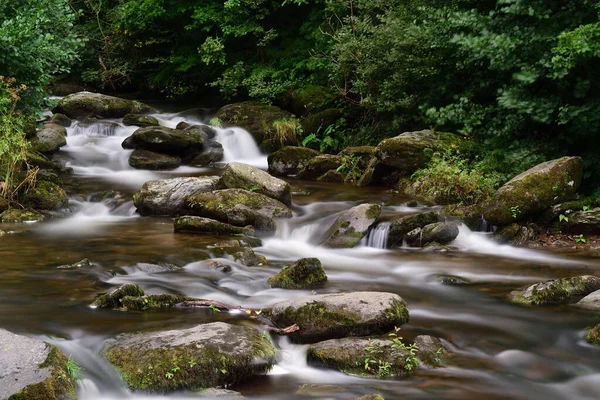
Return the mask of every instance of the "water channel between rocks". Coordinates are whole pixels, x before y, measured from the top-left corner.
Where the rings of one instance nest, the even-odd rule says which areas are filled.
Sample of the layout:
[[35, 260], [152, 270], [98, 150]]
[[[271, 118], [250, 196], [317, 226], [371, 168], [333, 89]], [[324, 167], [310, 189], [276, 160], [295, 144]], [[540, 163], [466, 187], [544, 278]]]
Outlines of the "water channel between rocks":
[[[281, 300], [310, 295], [311, 291], [271, 289], [267, 282], [283, 262], [305, 257], [319, 257], [330, 279], [318, 293], [361, 290], [395, 292], [404, 298], [410, 310], [410, 323], [402, 326], [402, 335], [407, 341], [419, 334], [432, 334], [448, 341], [456, 355], [449, 367], [422, 371], [401, 380], [361, 379], [330, 370], [315, 369], [306, 365], [305, 346], [290, 344], [285, 338], [279, 339], [279, 362], [270, 374], [231, 388], [250, 398], [271, 399], [311, 398], [294, 392], [303, 384], [338, 385], [317, 398], [342, 399], [377, 392], [390, 399], [600, 399], [600, 349], [587, 344], [583, 338], [586, 327], [599, 323], [593, 314], [570, 306], [531, 308], [506, 303], [505, 295], [514, 288], [533, 282], [562, 277], [599, 273], [599, 262], [591, 255], [536, 251], [495, 244], [487, 235], [462, 228], [454, 244], [460, 251], [445, 253], [428, 253], [412, 249], [384, 249], [386, 226], [379, 226], [355, 249], [334, 250], [317, 247], [310, 242], [336, 213], [366, 201], [383, 202], [383, 215], [395, 215], [415, 211], [404, 205], [409, 200], [380, 188], [358, 188], [348, 185], [289, 180], [293, 187], [311, 194], [293, 197], [294, 218], [278, 222], [277, 232], [254, 251], [265, 256], [274, 266], [248, 267], [226, 260], [233, 268], [232, 273], [208, 272], [200, 260], [208, 245], [223, 238], [173, 233], [172, 218], [140, 217], [129, 198], [146, 181], [165, 177], [212, 175], [220, 173], [216, 169], [183, 167], [167, 172], [136, 171], [127, 164], [130, 151], [121, 149], [121, 142], [137, 128], [123, 126], [115, 119], [116, 126], [68, 127], [68, 145], [61, 150], [62, 157], [75, 172], [69, 182], [71, 217], [39, 223], [3, 227], [12, 233], [0, 239], [0, 320], [2, 328], [53, 342], [82, 365], [85, 379], [78, 384], [79, 399], [170, 399], [195, 397], [191, 394], [155, 396], [130, 393], [113, 370], [99, 355], [104, 342], [120, 333], [180, 327], [219, 320], [238, 322], [237, 316], [203, 310], [171, 310], [167, 312], [131, 313], [89, 308], [96, 295], [124, 283], [137, 283], [148, 293], [176, 293], [259, 309]], [[247, 132], [240, 129], [219, 129], [217, 139], [224, 146], [226, 162], [239, 161], [266, 169], [266, 161]], [[188, 114], [156, 114], [162, 126], [174, 127], [179, 121], [202, 122]], [[445, 286], [435, 277], [440, 274], [460, 276], [472, 282], [466, 286]], [[124, 196], [124, 201], [102, 200], [92, 194], [114, 189]], [[94, 265], [73, 270], [55, 269], [59, 265], [75, 263], [87, 257]]]

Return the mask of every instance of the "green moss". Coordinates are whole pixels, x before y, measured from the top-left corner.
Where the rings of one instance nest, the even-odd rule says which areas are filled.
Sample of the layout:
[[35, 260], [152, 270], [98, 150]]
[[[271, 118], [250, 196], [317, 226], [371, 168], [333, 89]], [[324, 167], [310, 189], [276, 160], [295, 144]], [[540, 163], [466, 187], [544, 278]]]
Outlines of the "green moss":
[[382, 206], [373, 204], [369, 207], [365, 214], [368, 219], [377, 219], [381, 213], [381, 207]]
[[44, 216], [40, 213], [34, 210], [24, 209], [9, 209], [0, 214], [0, 220], [4, 223], [19, 223], [29, 221], [40, 221], [44, 219]]
[[196, 300], [194, 298], [171, 294], [160, 294], [158, 295], [136, 296], [125, 296], [120, 299], [120, 302], [124, 310], [129, 311], [144, 311], [162, 309], [174, 307], [177, 304], [187, 300]]
[[600, 278], [592, 276], [578, 276], [580, 277], [564, 278], [536, 284], [513, 291], [509, 295], [509, 300], [515, 303], [535, 305], [544, 305], [561, 304], [566, 302], [574, 296], [584, 296], [596, 290], [600, 289]]
[[344, 221], [340, 223], [340, 228], [348, 228], [350, 225], [350, 221]]
[[280, 272], [268, 280], [269, 286], [274, 287], [288, 289], [306, 289], [315, 287], [322, 284], [327, 281], [327, 276], [319, 260], [315, 258], [299, 259], [294, 265], [283, 267]]
[[125, 284], [111, 292], [100, 296], [92, 303], [93, 307], [109, 308], [116, 309], [122, 307], [121, 300], [122, 299], [127, 296], [134, 297], [144, 296], [144, 292], [142, 288], [134, 284]]
[[305, 334], [303, 338], [309, 342], [322, 336], [333, 337], [342, 337], [353, 331], [360, 317], [356, 313], [346, 310], [345, 312], [334, 310], [336, 311], [329, 310], [326, 304], [322, 302], [313, 302], [295, 310], [291, 307], [287, 309], [284, 314], [284, 320], [288, 324], [298, 324], [303, 329], [310, 332], [319, 332], [315, 338]]
[[67, 205], [68, 201], [68, 197], [64, 189], [52, 182], [46, 181], [38, 181], [34, 189], [30, 190], [25, 196], [23, 203], [26, 207], [41, 210], [55, 210]]
[[600, 345], [600, 324], [598, 324], [590, 330], [588, 332], [585, 337], [588, 342], [595, 345]]

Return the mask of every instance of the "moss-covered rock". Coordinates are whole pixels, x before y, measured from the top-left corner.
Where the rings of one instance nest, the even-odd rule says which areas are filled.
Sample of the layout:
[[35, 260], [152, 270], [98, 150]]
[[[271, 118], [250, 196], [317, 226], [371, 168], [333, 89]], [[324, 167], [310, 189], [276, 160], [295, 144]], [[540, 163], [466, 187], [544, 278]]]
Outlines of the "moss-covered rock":
[[319, 240], [318, 244], [326, 247], [335, 248], [350, 248], [355, 247], [368, 232], [375, 223], [381, 212], [381, 204], [368, 203], [356, 206], [339, 214], [336, 220], [327, 230]]
[[155, 126], [159, 126], [159, 122], [155, 117], [147, 115], [135, 114], [126, 114], [123, 118], [123, 124], [127, 126], [137, 126], [142, 127]]
[[414, 339], [414, 343], [418, 349], [417, 356], [419, 360], [419, 364], [427, 366], [431, 368], [435, 368], [444, 366], [448, 358], [454, 354], [445, 346], [439, 338], [428, 335], [419, 335]]
[[70, 127], [72, 122], [70, 118], [65, 115], [60, 113], [57, 113], [53, 115], [49, 121], [49, 123], [63, 126], [64, 127]]
[[183, 232], [204, 233], [222, 235], [236, 235], [238, 234], [252, 236], [255, 234], [255, 230], [251, 226], [243, 227], [238, 227], [211, 219], [195, 216], [184, 216], [175, 218], [174, 223], [174, 232]]
[[401, 297], [395, 294], [378, 292], [352, 292], [309, 296], [285, 301], [273, 305], [271, 312], [272, 321], [281, 326], [297, 325], [301, 328], [290, 336], [293, 341], [304, 343], [313, 343], [317, 341], [348, 336], [361, 336], [387, 332], [396, 327], [408, 322], [409, 316], [407, 305]]
[[14, 334], [0, 328], [0, 398], [12, 400], [59, 400], [76, 399], [75, 378], [67, 368], [68, 358], [57, 348], [40, 340]]
[[263, 256], [255, 253], [251, 248], [243, 247], [221, 247], [220, 249], [224, 255], [229, 255], [234, 261], [247, 266], [262, 266], [268, 263], [267, 259]]
[[600, 289], [600, 278], [594, 276], [586, 275], [575, 277], [552, 280], [523, 287], [509, 293], [508, 298], [511, 302], [530, 305], [547, 305], [567, 303], [572, 297], [585, 296], [599, 289]]
[[275, 349], [268, 335], [264, 335], [250, 327], [233, 325], [221, 322], [216, 322], [185, 329], [121, 335], [114, 342], [108, 343], [102, 352], [108, 361], [115, 366], [130, 389], [158, 393], [166, 393], [182, 389], [194, 390], [235, 384], [268, 371], [275, 362]]
[[261, 194], [241, 189], [225, 189], [211, 192], [194, 194], [186, 197], [184, 203], [186, 214], [200, 216], [213, 219], [236, 226], [243, 226], [252, 225], [258, 230], [265, 232], [273, 232], [275, 228], [274, 218], [288, 218], [292, 216], [291, 211], [281, 202]]
[[280, 179], [276, 178], [265, 172], [257, 168], [247, 164], [234, 162], [228, 164], [223, 171], [221, 176], [220, 185], [229, 189], [237, 188], [249, 190], [259, 193], [279, 201], [286, 205], [291, 206], [291, 188], [288, 183]]
[[123, 311], [143, 311], [165, 309], [171, 308], [184, 301], [192, 300], [196, 300], [198, 299], [172, 294], [156, 294], [154, 295], [127, 295], [122, 297], [119, 301], [121, 305], [119, 309]]
[[216, 176], [205, 176], [203, 177], [190, 177], [148, 181], [142, 187], [133, 197], [134, 204], [141, 215], [160, 215], [173, 216], [185, 214], [184, 205], [184, 200], [188, 195], [211, 191], [215, 189], [220, 178]]
[[27, 207], [39, 210], [56, 210], [66, 206], [68, 203], [68, 197], [65, 191], [61, 187], [54, 183], [49, 181], [39, 181], [34, 188], [28, 191], [25, 195], [23, 201], [23, 205]]
[[30, 209], [17, 209], [14, 208], [3, 211], [0, 215], [0, 219], [2, 223], [14, 223], [31, 222], [35, 222], [44, 220], [44, 215], [34, 210]]
[[484, 209], [484, 217], [490, 224], [503, 225], [527, 218], [548, 208], [554, 204], [565, 200], [575, 194], [581, 182], [583, 174], [583, 164], [580, 157], [565, 157], [542, 163], [516, 176], [498, 190], [488, 205]]
[[447, 244], [454, 240], [458, 236], [459, 232], [457, 224], [453, 222], [438, 222], [426, 225], [422, 228], [418, 228], [406, 234], [404, 239], [410, 247], [422, 247], [430, 243], [435, 242], [442, 245]]
[[433, 278], [442, 284], [451, 286], [466, 285], [471, 283], [471, 281], [467, 279], [458, 276], [450, 275], [435, 275]]
[[308, 115], [300, 119], [300, 123], [305, 134], [315, 134], [320, 131], [323, 132], [329, 126], [335, 124], [336, 121], [343, 116], [342, 112], [336, 108], [329, 108], [322, 111], [317, 112], [313, 114]]
[[67, 144], [66, 139], [66, 130], [63, 126], [51, 124], [47, 126], [36, 133], [36, 134], [31, 140], [31, 144], [32, 150], [41, 153], [54, 153]]
[[600, 290], [596, 290], [589, 294], [588, 294], [584, 297], [578, 302], [576, 304], [577, 306], [588, 309], [595, 310], [600, 310]]
[[277, 104], [284, 109], [288, 110], [299, 116], [302, 116], [322, 110], [332, 105], [334, 101], [334, 96], [331, 92], [330, 88], [312, 84], [308, 84], [302, 86], [302, 87], [290, 90], [284, 93], [277, 98]]
[[135, 297], [144, 296], [144, 292], [142, 288], [134, 284], [124, 284], [118, 288], [108, 293], [104, 294], [100, 296], [92, 303], [92, 307], [106, 308], [117, 309], [122, 307], [121, 301], [125, 296]]
[[600, 207], [585, 211], [582, 210], [568, 213], [568, 221], [562, 221], [560, 224], [561, 231], [578, 234], [595, 235], [600, 234]]
[[301, 169], [297, 175], [297, 179], [311, 180], [315, 180], [330, 170], [335, 170], [341, 166], [343, 162], [343, 157], [335, 155], [329, 155], [325, 154], [314, 157], [309, 160], [305, 167]]
[[275, 106], [262, 104], [254, 101], [249, 101], [245, 102], [237, 103], [225, 106], [218, 110], [215, 117], [220, 119], [225, 126], [238, 126], [248, 131], [254, 138], [258, 144], [262, 143], [264, 139], [274, 135], [275, 129], [272, 124], [276, 121], [291, 117], [292, 114]]
[[46, 169], [50, 169], [57, 172], [64, 173], [71, 173], [72, 169], [64, 166], [58, 162], [50, 160], [47, 156], [40, 153], [30, 152], [27, 156], [27, 161], [30, 166], [35, 166]]
[[61, 187], [64, 183], [62, 179], [55, 171], [47, 169], [39, 169], [36, 174], [36, 181], [47, 181], [52, 182]]
[[188, 165], [196, 167], [203, 167], [222, 161], [224, 157], [224, 150], [222, 146], [218, 142], [214, 142], [208, 139], [205, 143], [205, 147], [203, 151], [192, 159], [188, 164]]
[[189, 161], [202, 152], [205, 138], [201, 132], [197, 131], [187, 131], [179, 130], [163, 127], [150, 126], [141, 128], [134, 132], [128, 140], [126, 146], [136, 149], [141, 149], [168, 155], [180, 157], [184, 163]]
[[93, 117], [102, 118], [121, 118], [130, 113], [145, 113], [156, 112], [153, 108], [141, 102], [123, 99], [111, 96], [83, 91], [78, 93], [71, 94], [61, 99], [58, 104], [53, 110], [54, 113], [62, 113], [73, 119], [81, 119]]
[[588, 331], [585, 337], [588, 342], [595, 345], [600, 345], [600, 324], [599, 324], [594, 327]]
[[401, 246], [405, 235], [417, 228], [421, 228], [429, 224], [435, 223], [439, 221], [440, 217], [439, 213], [431, 211], [427, 212], [424, 212], [407, 215], [395, 218], [390, 221], [390, 228], [388, 234], [388, 247]]
[[310, 159], [311, 159], [322, 154], [315, 150], [303, 147], [286, 146], [268, 156], [268, 172], [273, 175], [278, 176], [284, 176], [295, 175], [307, 165]]
[[146, 150], [137, 149], [129, 156], [128, 162], [130, 166], [137, 169], [154, 170], [170, 170], [178, 168], [181, 164], [181, 160], [179, 157], [162, 154]]
[[317, 181], [322, 182], [339, 183], [343, 183], [345, 180], [345, 175], [342, 173], [338, 171], [334, 170], [330, 170], [325, 173], [319, 177], [318, 176]]
[[283, 267], [280, 272], [268, 279], [268, 282], [271, 287], [289, 289], [307, 289], [316, 287], [327, 281], [327, 276], [320, 262], [317, 258], [303, 258], [288, 266]]

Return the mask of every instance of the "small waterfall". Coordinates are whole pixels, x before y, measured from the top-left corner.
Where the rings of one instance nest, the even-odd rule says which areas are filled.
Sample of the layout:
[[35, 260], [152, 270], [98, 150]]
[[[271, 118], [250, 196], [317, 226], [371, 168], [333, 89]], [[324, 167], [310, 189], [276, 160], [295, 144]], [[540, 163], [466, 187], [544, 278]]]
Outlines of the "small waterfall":
[[121, 127], [118, 123], [114, 122], [106, 121], [101, 122], [94, 122], [90, 123], [86, 122], [77, 122], [72, 128], [70, 134], [74, 136], [81, 135], [85, 135], [89, 137], [102, 137], [115, 136], [117, 129]]
[[251, 134], [241, 128], [231, 128], [227, 129], [218, 129], [215, 140], [222, 144], [224, 152], [224, 162], [232, 162], [237, 161], [249, 164], [259, 168], [267, 169], [267, 160], [266, 155], [262, 154]]
[[391, 225], [390, 222], [383, 222], [376, 225], [368, 234], [363, 241], [366, 246], [381, 249], [387, 248], [387, 242], [389, 230]]
[[489, 233], [487, 232], [495, 233], [497, 229], [497, 227], [498, 226], [489, 224], [485, 219], [483, 215], [481, 215], [480, 222], [479, 231]]

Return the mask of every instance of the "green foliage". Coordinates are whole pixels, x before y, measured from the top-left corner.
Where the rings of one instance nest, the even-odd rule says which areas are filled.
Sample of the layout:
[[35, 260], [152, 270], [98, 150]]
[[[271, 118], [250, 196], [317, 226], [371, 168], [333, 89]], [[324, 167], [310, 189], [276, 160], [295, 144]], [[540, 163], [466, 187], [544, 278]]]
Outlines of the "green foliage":
[[584, 238], [583, 234], [581, 234], [575, 237], [575, 242], [578, 244], [584, 244], [588, 241]]
[[560, 214], [559, 217], [559, 222], [568, 222], [569, 220], [569, 218], [564, 214]]
[[302, 134], [302, 128], [298, 120], [293, 118], [283, 118], [273, 122], [273, 127], [274, 129], [268, 138], [275, 140], [282, 148], [286, 145], [298, 145], [298, 139]]
[[65, 366], [69, 375], [76, 380], [80, 380], [84, 378], [81, 372], [83, 369], [76, 361], [72, 359], [71, 355], [69, 355], [69, 356], [66, 362], [65, 361]]
[[521, 214], [521, 210], [520, 210], [519, 206], [511, 206], [510, 209], [511, 215], [513, 219], [517, 219]]
[[392, 348], [395, 350], [403, 350], [408, 352], [406, 360], [405, 369], [409, 372], [417, 369], [418, 363], [418, 359], [415, 357], [419, 349], [417, 345], [414, 343], [408, 346], [403, 342], [403, 338], [398, 336], [400, 329], [399, 327], [395, 327], [393, 332], [389, 334], [393, 341]]
[[346, 155], [342, 157], [342, 164], [335, 170], [343, 174], [344, 174], [344, 182], [357, 182], [362, 175], [366, 167], [366, 158], [359, 155]]
[[213, 304], [210, 304], [209, 306], [212, 312], [217, 313], [221, 312], [221, 310]]

